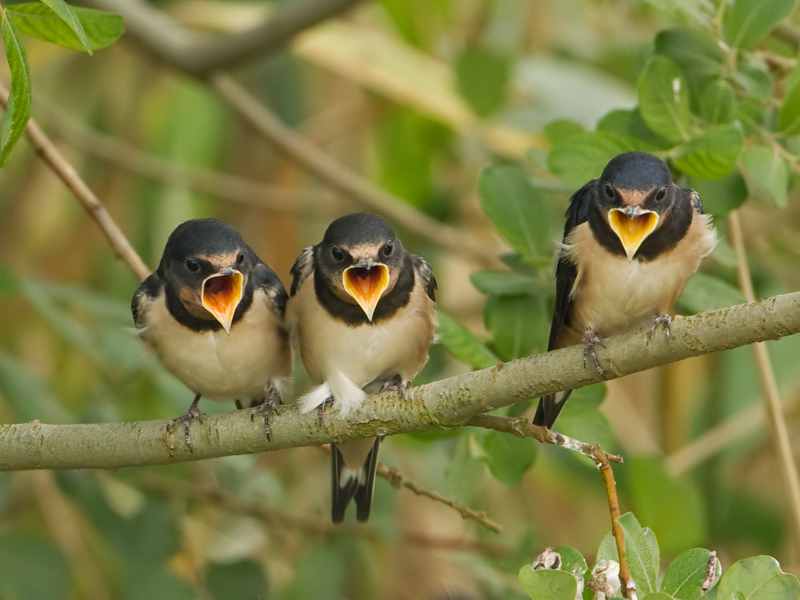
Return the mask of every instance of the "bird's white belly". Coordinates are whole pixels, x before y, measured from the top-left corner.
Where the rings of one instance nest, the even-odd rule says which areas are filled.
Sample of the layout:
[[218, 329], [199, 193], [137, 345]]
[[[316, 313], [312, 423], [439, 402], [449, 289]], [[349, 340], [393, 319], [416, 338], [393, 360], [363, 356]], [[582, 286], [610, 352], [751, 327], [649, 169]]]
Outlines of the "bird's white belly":
[[158, 355], [165, 367], [193, 391], [209, 399], [221, 401], [239, 399], [245, 400], [263, 397], [267, 388], [274, 379], [288, 377], [291, 372], [291, 353], [285, 334], [276, 326], [277, 320], [264, 303], [256, 298], [244, 317], [233, 326], [229, 336], [224, 330], [196, 332], [181, 325], [170, 316], [163, 300], [154, 300], [147, 315], [147, 326], [142, 336], [147, 345]]

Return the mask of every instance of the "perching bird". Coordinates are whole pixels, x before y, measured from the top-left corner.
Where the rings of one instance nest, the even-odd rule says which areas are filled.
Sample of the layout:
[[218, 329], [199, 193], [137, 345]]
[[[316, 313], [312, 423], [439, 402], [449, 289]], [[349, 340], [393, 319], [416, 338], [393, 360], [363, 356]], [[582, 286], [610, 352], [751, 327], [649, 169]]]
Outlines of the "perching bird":
[[[314, 388], [299, 401], [303, 413], [318, 409], [321, 415], [329, 398], [339, 417], [344, 418], [362, 404], [368, 394], [388, 389], [404, 391], [428, 360], [428, 349], [433, 340], [437, 322], [434, 295], [436, 283], [429, 263], [406, 251], [390, 226], [383, 218], [370, 214], [352, 214], [336, 220], [329, 226], [321, 243], [303, 250], [292, 269], [293, 281], [286, 313], [287, 322]], [[332, 445], [332, 521], [341, 522], [350, 500], [355, 499], [359, 522], [369, 519], [380, 438], [368, 438]]]
[[261, 261], [233, 227], [217, 219], [188, 220], [177, 227], [169, 237], [158, 269], [145, 280], [132, 297], [132, 309], [134, 322], [147, 347], [155, 352], [165, 367], [197, 395], [186, 414], [169, 422], [169, 431], [176, 423], [183, 423], [187, 446], [191, 448], [189, 425], [193, 419], [203, 420], [198, 404], [201, 397], [219, 401], [233, 400], [259, 403], [250, 416], [263, 411], [265, 434], [270, 435], [269, 415], [291, 386], [292, 352], [283, 318], [287, 294], [274, 271]]
[[[651, 323], [650, 336], [661, 323], [669, 337], [670, 312], [689, 279], [717, 243], [717, 236], [697, 192], [674, 185], [669, 169], [658, 157], [642, 152], [629, 152], [617, 156], [608, 163], [599, 179], [592, 180], [576, 192], [570, 199], [562, 246], [557, 254], [555, 307], [549, 339], [549, 350], [584, 342], [584, 362], [591, 357], [599, 373], [603, 372], [593, 347], [604, 337], [629, 331]], [[567, 391], [541, 398], [533, 423], [551, 427], [572, 392]]]

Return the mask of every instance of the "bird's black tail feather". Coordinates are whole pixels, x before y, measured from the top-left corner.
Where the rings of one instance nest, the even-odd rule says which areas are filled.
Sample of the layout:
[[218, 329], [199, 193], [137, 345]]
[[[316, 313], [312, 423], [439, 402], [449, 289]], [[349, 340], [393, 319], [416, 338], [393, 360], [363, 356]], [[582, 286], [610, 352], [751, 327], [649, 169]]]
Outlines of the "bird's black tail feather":
[[571, 395], [572, 389], [567, 391], [545, 396], [541, 398], [533, 420], [533, 425], [545, 426], [551, 429], [561, 410]]
[[343, 521], [346, 509], [351, 500], [355, 500], [357, 511], [357, 520], [363, 522], [368, 520], [370, 513], [373, 495], [378, 451], [381, 438], [376, 438], [373, 447], [370, 451], [364, 464], [359, 471], [350, 470], [345, 467], [343, 456], [335, 444], [331, 444], [332, 454], [331, 462], [332, 468], [332, 500], [331, 515], [333, 523], [339, 523]]

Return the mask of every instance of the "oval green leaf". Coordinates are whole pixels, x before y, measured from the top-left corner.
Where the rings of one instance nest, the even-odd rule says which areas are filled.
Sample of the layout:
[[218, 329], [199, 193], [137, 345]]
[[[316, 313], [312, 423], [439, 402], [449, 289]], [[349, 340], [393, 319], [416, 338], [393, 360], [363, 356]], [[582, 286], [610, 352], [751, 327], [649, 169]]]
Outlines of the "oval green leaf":
[[779, 120], [779, 128], [784, 135], [790, 136], [800, 134], [800, 66], [798, 66], [792, 74], [786, 84], [786, 91], [780, 111]]
[[637, 150], [648, 150], [647, 146], [638, 140], [621, 135], [598, 131], [574, 134], [555, 144], [548, 157], [548, 168], [565, 182], [576, 187], [580, 187], [592, 179], [599, 177], [608, 162], [620, 153]]
[[656, 55], [649, 60], [639, 78], [637, 88], [640, 113], [646, 124], [656, 133], [671, 140], [687, 139], [691, 120], [687, 81], [680, 68], [670, 59], [661, 55]]
[[545, 569], [534, 571], [530, 565], [525, 565], [520, 570], [518, 576], [521, 585], [530, 598], [534, 600], [574, 600], [577, 593], [577, 581], [574, 576], [566, 571]]
[[531, 183], [526, 172], [520, 167], [513, 164], [484, 168], [480, 174], [478, 185], [482, 208], [501, 234], [511, 246], [526, 258], [534, 258], [544, 253], [549, 243], [549, 223], [546, 213], [546, 199], [544, 193]]
[[124, 32], [124, 22], [121, 16], [103, 11], [79, 7], [71, 7], [71, 12], [82, 25], [81, 29], [86, 42], [77, 34], [72, 26], [49, 8], [39, 3], [26, 3], [9, 6], [6, 10], [13, 12], [19, 29], [25, 34], [74, 50], [81, 51], [85, 49], [91, 54], [93, 50], [101, 49], [115, 42]]
[[771, 146], [751, 146], [743, 155], [742, 164], [747, 174], [751, 193], [773, 200], [778, 206], [783, 207], [787, 205], [790, 176], [789, 169], [784, 158], [777, 153]]
[[783, 573], [777, 560], [769, 556], [763, 555], [742, 560], [732, 565], [723, 576], [719, 584], [718, 597], [727, 599], [740, 592], [746, 600], [797, 600], [800, 596], [800, 582], [794, 575]]
[[689, 177], [689, 186], [699, 194], [702, 200], [705, 212], [719, 218], [724, 217], [744, 203], [747, 198], [748, 190], [744, 179], [739, 171], [735, 170], [723, 177], [715, 180]]
[[[701, 597], [705, 593], [702, 588], [708, 576], [710, 551], [702, 548], [695, 548], [682, 553], [670, 564], [665, 573], [661, 586], [661, 591], [669, 594], [677, 600], [694, 600]], [[721, 575], [722, 569], [719, 560], [715, 558], [714, 568], [711, 588]]]
[[2, 35], [6, 56], [11, 75], [11, 87], [6, 110], [3, 116], [2, 127], [0, 134], [0, 167], [6, 163], [14, 146], [23, 134], [30, 118], [31, 96], [31, 87], [30, 70], [26, 52], [20, 38], [20, 33], [16, 26], [14, 17], [7, 10], [0, 26], [0, 35]]
[[724, 14], [723, 31], [726, 42], [731, 46], [737, 48], [745, 48], [753, 45], [764, 37], [786, 17], [790, 14], [795, 4], [795, 0], [734, 0], [728, 4]]
[[722, 80], [717, 80], [709, 83], [702, 91], [699, 102], [701, 115], [708, 123], [713, 124], [728, 123], [732, 121], [736, 113], [736, 98], [735, 91], [729, 82]]
[[731, 172], [735, 166], [743, 145], [743, 137], [740, 129], [735, 124], [712, 126], [675, 149], [674, 165], [688, 175], [712, 180], [717, 179]]
[[437, 329], [437, 333], [440, 342], [456, 359], [477, 369], [486, 368], [495, 365], [500, 361], [475, 335], [453, 318], [445, 313], [438, 311], [439, 325]]
[[497, 431], [490, 431], [481, 438], [481, 445], [485, 453], [484, 458], [493, 476], [506, 485], [513, 486], [518, 484], [527, 470], [533, 465], [537, 452], [537, 442], [530, 438], [521, 438], [511, 434]]
[[656, 591], [657, 577], [659, 570], [659, 550], [654, 533], [648, 528], [642, 528], [635, 516], [629, 512], [619, 517], [617, 521], [624, 531], [625, 537], [625, 553], [630, 572], [638, 590], [644, 595], [651, 594]]

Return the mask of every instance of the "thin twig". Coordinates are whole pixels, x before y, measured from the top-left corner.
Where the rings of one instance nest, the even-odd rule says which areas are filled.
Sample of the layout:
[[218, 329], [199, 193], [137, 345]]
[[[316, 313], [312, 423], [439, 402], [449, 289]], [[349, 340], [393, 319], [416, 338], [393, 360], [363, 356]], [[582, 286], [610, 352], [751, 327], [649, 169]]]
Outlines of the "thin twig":
[[615, 538], [620, 559], [620, 578], [625, 598], [635, 598], [635, 587], [624, 555], [624, 532], [616, 520], [621, 514], [611, 462], [623, 463], [622, 457], [605, 452], [599, 445], [579, 441], [544, 427], [532, 424], [529, 419], [523, 417], [513, 418], [482, 414], [471, 418], [465, 425], [500, 431], [525, 438], [533, 438], [542, 443], [557, 445], [576, 452], [593, 460], [603, 477], [611, 516], [612, 532]]
[[[379, 541], [383, 537], [379, 531], [368, 526], [347, 523], [335, 525], [324, 519], [291, 515], [270, 506], [262, 500], [252, 501], [244, 499], [209, 485], [198, 485], [158, 476], [147, 476], [137, 479], [138, 487], [171, 496], [176, 496], [214, 505], [227, 512], [248, 516], [256, 519], [270, 527], [284, 531], [297, 532], [317, 536], [338, 536], [363, 538], [373, 541]], [[492, 557], [506, 556], [511, 553], [510, 549], [502, 546], [469, 540], [431, 536], [420, 532], [407, 532], [402, 533], [401, 541], [406, 544], [437, 549], [477, 553]]]
[[[74, 194], [97, 224], [118, 257], [123, 260], [141, 282], [150, 274], [150, 270], [138, 255], [101, 202], [44, 133], [32, 117], [27, 124], [25, 134], [36, 152]], [[8, 90], [0, 82], [0, 104], [7, 108]]]
[[[792, 451], [774, 372], [765, 342], [758, 342], [753, 345], [757, 366], [760, 376], [768, 415], [769, 415], [780, 466], [789, 501], [789, 507], [796, 530], [796, 543], [800, 544], [800, 479]], [[732, 245], [737, 252], [739, 285], [747, 301], [755, 301], [755, 295], [749, 270], [739, 214], [737, 210], [730, 213], [728, 220]]]
[[394, 488], [404, 487], [409, 490], [418, 495], [426, 497], [445, 505], [455, 510], [465, 519], [472, 519], [481, 523], [484, 527], [497, 533], [502, 531], [502, 526], [488, 517], [485, 511], [477, 511], [464, 506], [453, 500], [445, 497], [437, 492], [425, 489], [409, 478], [400, 474], [396, 469], [387, 467], [381, 463], [378, 463], [376, 474], [388, 480]]
[[129, 143], [84, 126], [58, 107], [38, 101], [36, 106], [44, 110], [45, 121], [70, 143], [100, 159], [111, 163], [125, 170], [171, 185], [178, 184], [228, 200], [277, 212], [294, 213], [325, 218], [334, 212], [330, 206], [330, 195], [318, 192], [306, 193], [290, 188], [267, 185], [229, 174], [191, 166], [148, 153]]
[[341, 164], [308, 142], [285, 125], [232, 77], [225, 73], [215, 73], [208, 77], [209, 86], [227, 103], [257, 132], [283, 152], [301, 164], [332, 187], [363, 207], [381, 214], [410, 232], [439, 246], [476, 260], [485, 266], [496, 268], [504, 268], [492, 246], [465, 232], [435, 220], [401, 199], [387, 192]]

